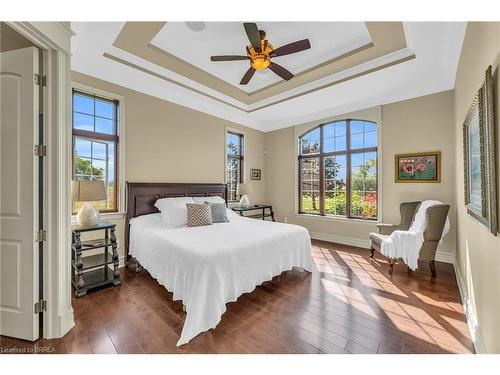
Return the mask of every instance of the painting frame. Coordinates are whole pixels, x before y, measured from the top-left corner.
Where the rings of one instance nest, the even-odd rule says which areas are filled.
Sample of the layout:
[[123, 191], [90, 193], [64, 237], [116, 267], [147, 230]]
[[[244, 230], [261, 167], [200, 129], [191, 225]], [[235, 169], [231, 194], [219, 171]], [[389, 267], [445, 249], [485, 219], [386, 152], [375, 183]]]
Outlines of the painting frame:
[[[496, 195], [497, 197], [496, 176], [495, 145], [495, 130], [493, 100], [493, 84], [492, 69], [490, 65], [486, 71], [484, 80], [476, 94], [474, 99], [466, 115], [463, 125], [463, 147], [464, 169], [464, 200], [468, 215], [496, 236], [498, 231], [497, 208]], [[478, 127], [477, 131], [473, 131], [473, 127]], [[480, 155], [474, 155], [475, 151]]]
[[[395, 154], [395, 183], [441, 183], [441, 151], [431, 151], [429, 152], [422, 152], [399, 154]], [[401, 178], [400, 164], [401, 160], [407, 159], [409, 158], [415, 159], [420, 158], [430, 160], [434, 159], [435, 166], [434, 167], [435, 172], [435, 176], [431, 178], [418, 177], [415, 172], [415, 178]]]
[[251, 174], [250, 172], [251, 180], [261, 180], [261, 169], [251, 168]]

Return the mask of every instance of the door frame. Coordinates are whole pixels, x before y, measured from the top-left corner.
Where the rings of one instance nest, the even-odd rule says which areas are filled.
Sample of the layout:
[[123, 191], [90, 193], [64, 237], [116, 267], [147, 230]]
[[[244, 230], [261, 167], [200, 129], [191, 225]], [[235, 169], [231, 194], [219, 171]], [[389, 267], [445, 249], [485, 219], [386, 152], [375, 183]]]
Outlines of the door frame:
[[48, 338], [63, 337], [74, 325], [73, 311], [71, 301], [71, 263], [70, 248], [71, 244], [69, 232], [71, 217], [70, 193], [71, 159], [70, 138], [71, 134], [70, 103], [70, 71], [71, 37], [75, 34], [65, 22], [5, 22], [12, 28], [34, 43], [38, 47], [43, 50], [43, 73], [46, 77], [43, 106], [45, 130], [44, 135], [47, 154], [44, 164], [44, 220], [46, 235], [43, 252], [43, 288], [44, 298], [47, 302], [47, 308], [43, 315], [43, 332], [41, 337]]

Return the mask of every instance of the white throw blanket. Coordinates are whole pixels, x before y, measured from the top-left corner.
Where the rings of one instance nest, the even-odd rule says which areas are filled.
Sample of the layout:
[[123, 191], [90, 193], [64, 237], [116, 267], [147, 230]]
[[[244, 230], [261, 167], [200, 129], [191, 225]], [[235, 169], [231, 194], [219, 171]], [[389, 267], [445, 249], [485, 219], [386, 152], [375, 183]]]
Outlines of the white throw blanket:
[[[430, 207], [443, 204], [442, 202], [433, 200], [428, 200], [422, 202], [415, 216], [415, 218], [411, 226], [408, 231], [397, 230], [392, 233], [388, 238], [383, 240], [381, 244], [381, 253], [385, 256], [391, 258], [401, 258], [410, 269], [415, 270], [418, 268], [418, 263], [419, 253], [425, 237], [423, 236], [426, 226], [426, 210]], [[449, 218], [447, 216], [440, 243], [449, 230], [450, 226]]]

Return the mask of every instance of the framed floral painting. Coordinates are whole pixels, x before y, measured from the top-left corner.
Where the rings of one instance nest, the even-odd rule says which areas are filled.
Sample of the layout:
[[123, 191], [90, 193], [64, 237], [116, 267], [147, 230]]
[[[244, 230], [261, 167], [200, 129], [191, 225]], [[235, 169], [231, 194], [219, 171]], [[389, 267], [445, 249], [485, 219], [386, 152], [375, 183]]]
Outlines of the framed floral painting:
[[463, 129], [464, 171], [464, 187], [465, 203], [468, 215], [488, 229], [493, 235], [497, 235], [498, 225], [497, 219], [496, 186], [495, 141], [492, 74], [491, 65], [486, 72], [484, 82], [478, 91], [465, 119]]
[[395, 182], [400, 183], [439, 183], [441, 180], [441, 154], [438, 150], [434, 152], [417, 153], [407, 154], [399, 154], [395, 156]]

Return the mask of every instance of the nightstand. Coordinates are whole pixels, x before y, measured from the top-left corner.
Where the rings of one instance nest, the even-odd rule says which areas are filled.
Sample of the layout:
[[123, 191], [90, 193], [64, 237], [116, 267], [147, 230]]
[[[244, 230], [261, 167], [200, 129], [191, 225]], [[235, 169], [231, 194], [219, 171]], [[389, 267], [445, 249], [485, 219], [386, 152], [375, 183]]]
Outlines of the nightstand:
[[[274, 223], [275, 219], [273, 209], [271, 205], [251, 205], [247, 206], [239, 206], [231, 207], [232, 210], [239, 213], [240, 216], [252, 218], [265, 220], [266, 217], [270, 217]], [[257, 214], [253, 214], [245, 215], [242, 213], [246, 212], [250, 212], [253, 211], [262, 211]]]
[[[83, 226], [75, 225], [71, 227], [72, 231], [72, 283], [75, 289], [75, 296], [80, 297], [86, 295], [87, 291], [99, 287], [112, 284], [116, 286], [121, 284], [119, 269], [119, 259], [117, 250], [118, 246], [115, 234], [115, 229], [116, 225], [108, 222], [101, 222], [91, 226]], [[81, 241], [81, 234], [92, 231], [103, 231], [103, 238]], [[96, 254], [85, 256], [82, 254], [91, 250], [95, 250]]]

